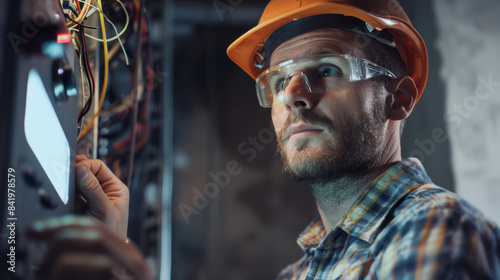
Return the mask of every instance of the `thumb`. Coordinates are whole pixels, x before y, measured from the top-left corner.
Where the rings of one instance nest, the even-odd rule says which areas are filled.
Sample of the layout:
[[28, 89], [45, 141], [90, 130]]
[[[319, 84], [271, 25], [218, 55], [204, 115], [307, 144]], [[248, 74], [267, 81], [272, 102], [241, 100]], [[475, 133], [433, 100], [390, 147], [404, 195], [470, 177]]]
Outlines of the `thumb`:
[[76, 177], [76, 185], [77, 189], [85, 199], [87, 201], [88, 209], [91, 215], [100, 220], [104, 222], [103, 219], [105, 219], [106, 213], [113, 210], [112, 204], [106, 194], [105, 194], [99, 181], [95, 176], [85, 164], [81, 163], [82, 164], [77, 164]]

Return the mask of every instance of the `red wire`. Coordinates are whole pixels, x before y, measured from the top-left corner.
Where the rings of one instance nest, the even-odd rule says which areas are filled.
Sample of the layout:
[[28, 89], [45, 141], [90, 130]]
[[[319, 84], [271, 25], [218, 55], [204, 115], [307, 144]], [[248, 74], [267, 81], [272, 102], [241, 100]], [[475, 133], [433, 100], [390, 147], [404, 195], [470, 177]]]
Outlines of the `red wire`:
[[[83, 34], [83, 44], [85, 45], [86, 53], [85, 52], [86, 57], [87, 67], [92, 81], [93, 87], [92, 96], [94, 96], [96, 86], [95, 81], [92, 70], [90, 66], [89, 58], [88, 54], [88, 50], [86, 42], [86, 37], [84, 31], [84, 27], [80, 26], [80, 32], [84, 33]], [[90, 106], [87, 101], [84, 107], [80, 113], [79, 113], [78, 117], [80, 117], [82, 112], [84, 112], [87, 106]]]
[[[82, 32], [84, 36], [82, 36], [83, 38], [83, 42], [81, 42], [85, 45], [86, 53], [85, 52], [86, 58], [87, 66], [89, 73], [90, 74], [93, 86], [95, 88], [95, 81], [92, 70], [90, 66], [90, 64], [88, 54], [88, 50], [86, 42], [86, 38], [83, 27], [80, 27], [80, 32]], [[78, 10], [81, 14], [81, 9], [80, 4], [78, 0], [75, 1]], [[85, 111], [86, 106], [90, 105], [91, 104], [86, 104], [80, 113], [79, 116], [80, 118], [80, 114], [84, 111]], [[93, 91], [92, 92], [93, 97], [94, 95], [95, 90]]]
[[81, 11], [80, 4], [78, 0], [74, 1], [76, 2], [76, 5], [79, 12], [81, 13]]

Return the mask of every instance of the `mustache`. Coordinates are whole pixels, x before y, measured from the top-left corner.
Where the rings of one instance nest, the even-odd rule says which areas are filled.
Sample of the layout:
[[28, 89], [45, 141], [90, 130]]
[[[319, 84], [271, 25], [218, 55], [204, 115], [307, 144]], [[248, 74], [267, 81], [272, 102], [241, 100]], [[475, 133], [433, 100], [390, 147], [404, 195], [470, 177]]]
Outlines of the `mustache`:
[[294, 123], [301, 121], [305, 123], [317, 126], [329, 130], [333, 130], [334, 126], [331, 120], [325, 117], [319, 116], [309, 111], [300, 111], [296, 113], [291, 113], [286, 119], [284, 127], [278, 133], [278, 139], [283, 141], [289, 127]]

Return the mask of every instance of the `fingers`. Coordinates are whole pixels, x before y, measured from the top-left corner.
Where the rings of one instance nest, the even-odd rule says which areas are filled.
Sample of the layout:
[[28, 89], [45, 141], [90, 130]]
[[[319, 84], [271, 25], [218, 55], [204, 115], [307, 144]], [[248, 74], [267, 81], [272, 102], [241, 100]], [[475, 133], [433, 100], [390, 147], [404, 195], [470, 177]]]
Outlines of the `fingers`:
[[85, 199], [87, 201], [88, 211], [92, 213], [96, 218], [102, 220], [109, 211], [113, 212], [112, 206], [111, 202], [106, 195], [99, 181], [95, 175], [90, 171], [90, 169], [85, 162], [81, 162], [77, 164], [76, 171], [76, 177], [77, 179], [76, 186], [78, 190]]
[[84, 155], [82, 153], [81, 155], [77, 155], [76, 157], [76, 161], [77, 163], [83, 160], [89, 159]]
[[139, 277], [133, 279], [149, 279], [149, 270], [144, 259], [134, 245], [125, 243], [120, 236], [110, 231], [103, 225], [88, 218], [69, 216], [61, 218], [54, 218], [41, 222], [36, 222], [28, 232], [28, 238], [44, 243], [47, 247], [47, 252], [44, 258], [44, 262], [40, 265], [40, 275], [47, 279], [112, 279], [124, 274]]
[[[110, 187], [112, 189], [116, 191], [123, 190], [127, 190], [127, 188], [101, 160], [85, 159], [79, 160], [76, 165], [77, 173], [77, 181], [83, 185], [87, 185], [91, 183], [93, 178], [91, 177], [87, 178], [87, 174], [92, 174], [104, 188]], [[82, 166], [86, 166], [86, 169], [79, 171]]]
[[106, 224], [109, 228], [114, 230], [125, 238], [127, 230], [128, 218], [129, 193], [128, 189], [101, 160], [92, 160], [88, 159], [84, 156], [77, 156], [76, 173], [76, 187], [78, 191], [82, 196], [86, 202], [87, 213], [91, 216]]

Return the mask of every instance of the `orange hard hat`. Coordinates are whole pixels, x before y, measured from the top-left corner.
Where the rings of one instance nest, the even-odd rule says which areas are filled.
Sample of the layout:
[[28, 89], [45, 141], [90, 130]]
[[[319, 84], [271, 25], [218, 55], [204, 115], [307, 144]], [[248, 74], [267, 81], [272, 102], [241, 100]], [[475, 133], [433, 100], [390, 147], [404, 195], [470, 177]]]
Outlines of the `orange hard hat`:
[[339, 15], [359, 20], [365, 23], [369, 31], [367, 35], [373, 30], [381, 32], [390, 33], [392, 37], [392, 45], [396, 48], [406, 65], [407, 73], [414, 81], [418, 89], [417, 101], [421, 97], [426, 84], [428, 73], [428, 60], [427, 51], [424, 41], [412, 25], [408, 17], [396, 0], [271, 0], [263, 13], [257, 26], [248, 31], [230, 45], [227, 51], [228, 56], [240, 67], [255, 80], [265, 69], [262, 62], [266, 60], [264, 46], [269, 37], [277, 30], [290, 23], [314, 16], [329, 14]]

